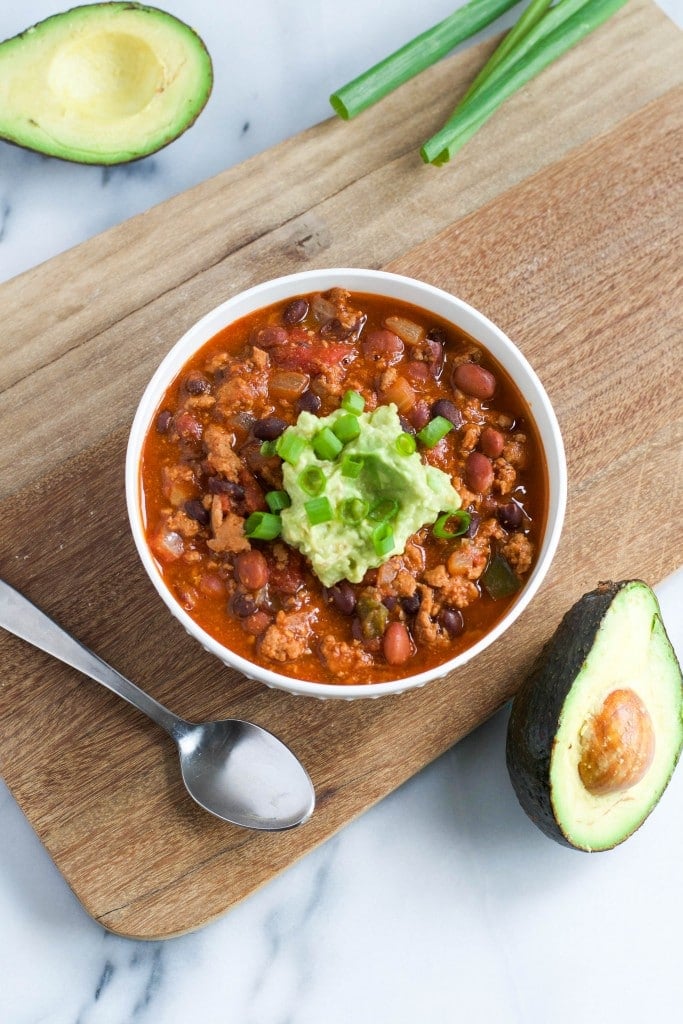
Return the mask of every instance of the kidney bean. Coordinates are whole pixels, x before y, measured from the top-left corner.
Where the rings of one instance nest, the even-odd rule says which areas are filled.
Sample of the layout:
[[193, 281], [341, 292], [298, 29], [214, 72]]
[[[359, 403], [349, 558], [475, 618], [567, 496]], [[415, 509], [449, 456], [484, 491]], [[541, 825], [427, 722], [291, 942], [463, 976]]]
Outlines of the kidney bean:
[[415, 430], [420, 430], [430, 421], [430, 408], [427, 402], [423, 400], [418, 400], [410, 411], [408, 416]]
[[252, 429], [254, 436], [260, 440], [274, 440], [280, 436], [288, 426], [287, 422], [277, 417], [271, 416], [256, 421], [253, 425]]
[[188, 516], [203, 526], [208, 526], [210, 519], [210, 514], [199, 499], [193, 499], [184, 502], [184, 511]]
[[199, 421], [187, 411], [181, 411], [175, 419], [175, 428], [180, 438], [190, 441], [201, 439], [203, 431], [202, 423]]
[[238, 579], [247, 589], [255, 591], [263, 587], [268, 582], [269, 576], [268, 564], [263, 554], [255, 548], [238, 554], [235, 560], [235, 572]]
[[255, 343], [260, 348], [267, 349], [284, 344], [288, 341], [288, 333], [284, 327], [275, 325], [270, 325], [260, 329], [256, 335]]
[[469, 489], [477, 493], [482, 494], [488, 492], [491, 488], [494, 477], [493, 467], [490, 459], [485, 455], [476, 451], [472, 451], [467, 457], [465, 464], [465, 480]]
[[388, 595], [384, 597], [383, 596], [382, 601], [383, 605], [391, 612], [397, 606], [399, 598], [394, 595]]
[[401, 622], [393, 620], [387, 627], [384, 633], [382, 646], [385, 659], [391, 665], [402, 665], [413, 655], [413, 646], [406, 626]]
[[298, 412], [304, 411], [315, 414], [320, 410], [322, 403], [321, 397], [310, 390], [307, 390], [298, 398], [296, 407]]
[[453, 374], [453, 382], [461, 391], [470, 396], [483, 400], [491, 398], [495, 391], [496, 385], [496, 380], [493, 374], [475, 362], [463, 362], [456, 367]]
[[496, 514], [499, 522], [507, 530], [516, 530], [521, 526], [523, 519], [523, 512], [520, 506], [514, 500], [498, 507]]
[[489, 426], [485, 426], [481, 432], [479, 440], [479, 447], [484, 454], [492, 458], [498, 458], [502, 453], [505, 442], [505, 437], [501, 432]]
[[427, 381], [430, 375], [428, 366], [425, 362], [410, 360], [406, 367], [406, 376], [413, 384], [421, 384]]
[[444, 608], [439, 615], [439, 621], [443, 628], [448, 632], [451, 637], [459, 636], [464, 631], [464, 620], [460, 609]]
[[308, 312], [309, 304], [305, 299], [300, 298], [294, 300], [287, 305], [283, 312], [283, 320], [286, 325], [293, 325], [299, 323], [304, 320]]
[[432, 377], [439, 378], [443, 367], [444, 355], [443, 345], [439, 342], [428, 338], [422, 347], [423, 351], [423, 357], [430, 370]]
[[361, 343], [361, 349], [364, 356], [384, 365], [390, 365], [400, 360], [404, 350], [404, 343], [398, 336], [385, 329], [377, 329], [367, 332]]
[[445, 399], [440, 399], [433, 403], [431, 409], [431, 413], [432, 417], [440, 416], [443, 417], [452, 423], [458, 429], [463, 423], [463, 417], [461, 412], [453, 402]]
[[162, 410], [158, 415], [156, 422], [156, 429], [158, 433], [163, 434], [167, 432], [171, 424], [173, 416], [169, 410]]
[[223, 597], [225, 594], [225, 582], [222, 577], [214, 573], [204, 573], [199, 580], [199, 589], [202, 594], [208, 597], [213, 598]]
[[355, 611], [356, 605], [356, 595], [354, 589], [348, 581], [343, 580], [331, 587], [329, 592], [332, 600], [335, 605], [340, 612], [345, 615], [351, 615]]
[[245, 618], [242, 623], [242, 627], [244, 631], [253, 636], [257, 636], [263, 633], [271, 623], [271, 618], [264, 610], [257, 610], [252, 614]]

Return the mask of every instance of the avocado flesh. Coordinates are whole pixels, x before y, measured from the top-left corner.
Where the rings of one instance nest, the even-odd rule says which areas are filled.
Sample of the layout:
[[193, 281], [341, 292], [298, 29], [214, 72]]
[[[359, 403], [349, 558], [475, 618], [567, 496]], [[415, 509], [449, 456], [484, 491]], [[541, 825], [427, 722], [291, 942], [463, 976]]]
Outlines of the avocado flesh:
[[[639, 827], [658, 802], [672, 774], [683, 748], [683, 677], [663, 624], [656, 596], [644, 582], [633, 580], [603, 585], [580, 601], [568, 612], [515, 699], [508, 729], [507, 759], [511, 781], [525, 811], [546, 834], [567, 845], [586, 851], [608, 850], [623, 841]], [[640, 698], [649, 716], [655, 737], [653, 759], [640, 780], [627, 787], [603, 794], [591, 793], [584, 785], [578, 770], [582, 755], [581, 736], [587, 722], [600, 711], [607, 696], [617, 690], [631, 690]]]
[[52, 16], [27, 31], [0, 44], [0, 138], [41, 153], [76, 162], [105, 165], [127, 162], [155, 152], [182, 134], [194, 121], [210, 96], [213, 78], [211, 60], [201, 40], [187, 25], [163, 11], [131, 3], [106, 3], [83, 6]]

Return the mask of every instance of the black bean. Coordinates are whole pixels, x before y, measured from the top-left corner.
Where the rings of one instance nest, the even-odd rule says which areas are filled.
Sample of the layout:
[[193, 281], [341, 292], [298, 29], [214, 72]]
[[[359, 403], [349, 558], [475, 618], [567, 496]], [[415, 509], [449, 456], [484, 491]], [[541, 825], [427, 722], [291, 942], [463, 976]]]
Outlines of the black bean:
[[274, 440], [280, 436], [288, 426], [286, 422], [278, 417], [270, 416], [256, 421], [253, 425], [252, 429], [254, 436], [260, 440]]
[[308, 312], [309, 306], [308, 302], [304, 299], [299, 298], [290, 302], [283, 312], [283, 321], [288, 325], [293, 325], [301, 322], [306, 316]]
[[216, 476], [208, 478], [207, 485], [208, 491], [213, 494], [227, 494], [237, 500], [243, 499], [245, 494], [244, 488], [240, 485]]
[[507, 530], [513, 530], [517, 529], [521, 526], [523, 519], [523, 512], [520, 506], [514, 500], [503, 505], [499, 506], [496, 512], [498, 520], [503, 527]]
[[201, 374], [195, 373], [188, 376], [185, 382], [185, 388], [189, 395], [193, 395], [208, 394], [211, 390], [211, 383]]
[[184, 510], [188, 516], [203, 526], [209, 525], [210, 520], [210, 513], [204, 506], [201, 501], [197, 499], [185, 501]]
[[168, 410], [163, 410], [158, 415], [156, 422], [156, 429], [158, 433], [163, 434], [167, 432], [171, 424], [173, 418], [172, 413]]
[[460, 609], [444, 608], [439, 615], [439, 621], [443, 628], [448, 632], [451, 637], [457, 637], [463, 632], [464, 626], [464, 620]]
[[232, 610], [239, 618], [246, 618], [257, 611], [257, 605], [253, 598], [247, 594], [239, 592], [234, 597], [232, 601]]
[[479, 513], [471, 512], [470, 515], [470, 522], [464, 536], [472, 539], [476, 534], [480, 524], [481, 517]]
[[344, 580], [330, 588], [329, 593], [332, 600], [335, 605], [340, 612], [345, 615], [350, 615], [355, 611], [356, 605], [356, 596], [353, 588], [347, 581]]
[[421, 601], [419, 592], [416, 590], [412, 595], [402, 598], [401, 605], [404, 612], [408, 615], [413, 615], [417, 613], [420, 607]]
[[414, 434], [416, 431], [416, 429], [412, 423], [404, 416], [400, 415], [399, 418], [402, 428], [404, 432]]
[[362, 641], [364, 639], [363, 630], [361, 622], [359, 618], [355, 617], [352, 621], [351, 625], [351, 629], [352, 637], [356, 640]]
[[297, 411], [300, 412], [305, 411], [315, 415], [320, 410], [322, 403], [321, 397], [310, 390], [304, 391], [297, 401]]
[[427, 340], [436, 342], [443, 346], [447, 340], [447, 335], [445, 329], [439, 326], [433, 326], [427, 333], [426, 338]]
[[453, 402], [445, 399], [440, 399], [433, 403], [431, 409], [431, 414], [433, 417], [440, 416], [448, 420], [458, 429], [463, 423], [463, 417], [461, 412]]
[[390, 611], [394, 610], [398, 603], [398, 598], [394, 595], [386, 595], [382, 600], [383, 605]]

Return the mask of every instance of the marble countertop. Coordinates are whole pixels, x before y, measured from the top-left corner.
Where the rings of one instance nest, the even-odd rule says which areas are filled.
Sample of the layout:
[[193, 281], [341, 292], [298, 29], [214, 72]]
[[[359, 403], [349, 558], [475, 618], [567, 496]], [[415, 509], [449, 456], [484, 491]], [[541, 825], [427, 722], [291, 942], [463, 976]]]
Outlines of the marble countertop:
[[[503, 1024], [574, 1024], [576, 1020], [614, 1024], [679, 1018], [680, 851], [683, 847], [683, 772], [678, 772], [653, 816], [626, 844], [607, 854], [589, 856], [554, 845], [530, 824], [514, 798], [503, 762], [507, 711], [503, 711], [358, 820], [215, 923], [185, 937], [159, 942], [136, 942], [109, 934], [84, 913], [6, 788], [0, 783], [0, 1019], [3, 1024], [167, 1024], [198, 1019], [209, 1024], [325, 1024], [462, 1020]], [[331, 90], [453, 9], [453, 0], [435, 0], [418, 7], [392, 0], [374, 7], [361, 0], [346, 0], [343, 18], [331, 0], [311, 5], [289, 0], [258, 0], [245, 6], [201, 0], [169, 0], [160, 5], [192, 24], [210, 45], [217, 81], [210, 103], [191, 132], [157, 155], [127, 167], [104, 169], [62, 164], [0, 143], [0, 281], [8, 278], [329, 116], [327, 97]], [[0, 5], [0, 38], [7, 38], [61, 8], [52, 0]], [[657, 587], [671, 638], [683, 659], [683, 571]], [[683, 0], [667, 0], [661, 5], [679, 25], [683, 22]]]

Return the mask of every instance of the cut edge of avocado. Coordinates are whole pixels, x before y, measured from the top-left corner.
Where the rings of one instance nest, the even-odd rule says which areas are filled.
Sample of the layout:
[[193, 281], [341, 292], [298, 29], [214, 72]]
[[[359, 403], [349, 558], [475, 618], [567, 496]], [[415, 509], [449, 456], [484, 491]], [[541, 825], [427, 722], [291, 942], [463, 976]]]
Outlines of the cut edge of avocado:
[[194, 30], [174, 16], [157, 8], [130, 2], [109, 2], [82, 6], [58, 13], [0, 44], [0, 139], [43, 154], [78, 163], [109, 165], [130, 162], [152, 154], [178, 138], [194, 123], [208, 101], [213, 85], [213, 67], [207, 48]]
[[[508, 726], [506, 757], [511, 782], [523, 809], [542, 832], [562, 844], [589, 852], [611, 849], [633, 834], [647, 818], [665, 791], [683, 749], [683, 675], [665, 629], [656, 595], [642, 580], [601, 583], [597, 589], [583, 596], [567, 613], [515, 697]], [[634, 693], [647, 714], [643, 720], [653, 737], [653, 757], [641, 777], [610, 792], [595, 792], [586, 786], [581, 773], [586, 763], [586, 737], [610, 694]]]

